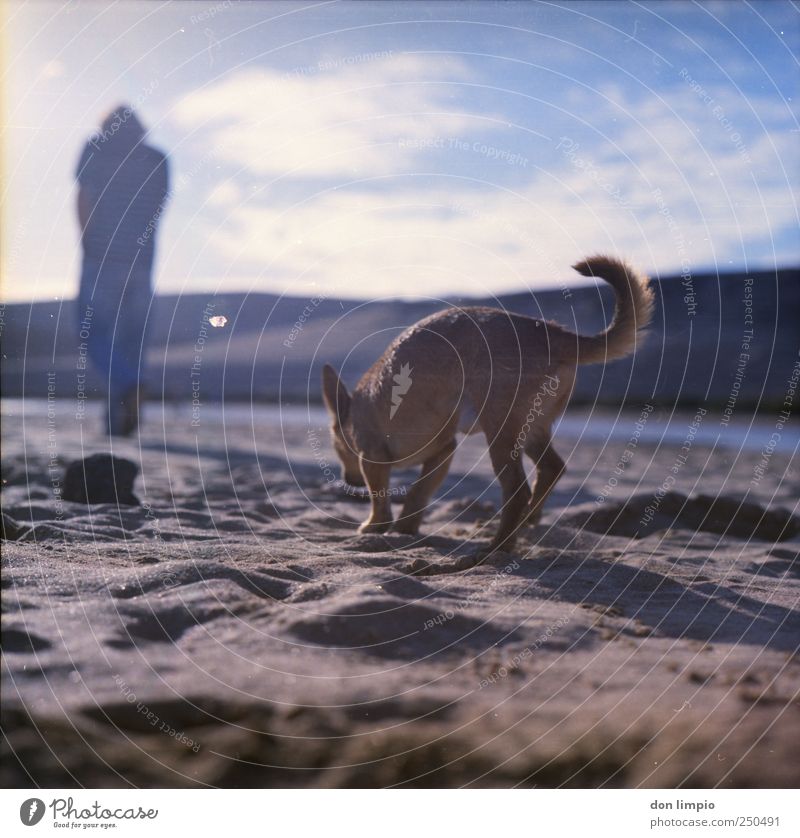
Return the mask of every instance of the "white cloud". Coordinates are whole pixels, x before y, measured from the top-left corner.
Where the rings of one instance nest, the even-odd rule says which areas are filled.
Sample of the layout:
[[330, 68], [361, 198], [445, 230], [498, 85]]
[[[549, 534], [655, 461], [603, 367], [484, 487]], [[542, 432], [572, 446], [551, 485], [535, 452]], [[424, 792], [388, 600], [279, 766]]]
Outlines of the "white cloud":
[[225, 180], [214, 187], [209, 194], [206, 200], [206, 204], [212, 207], [229, 208], [239, 203], [242, 199], [244, 192], [240, 186], [231, 180]]
[[[253, 276], [253, 286], [293, 294], [314, 289], [341, 296], [484, 294], [517, 288], [584, 281], [569, 271], [569, 264], [590, 252], [607, 251], [624, 255], [654, 273], [677, 273], [686, 262], [693, 271], [745, 260], [753, 267], [798, 260], [798, 249], [770, 252], [772, 237], [792, 224], [797, 214], [791, 191], [798, 167], [798, 148], [785, 128], [787, 112], [775, 108], [773, 97], [744, 99], [721, 87], [710, 90], [711, 106], [683, 83], [646, 96], [618, 87], [602, 90], [609, 98], [585, 92], [570, 107], [600, 133], [582, 143], [575, 155], [549, 146], [549, 156], [514, 169], [512, 192], [486, 159], [474, 154], [474, 173], [483, 185], [461, 177], [465, 155], [422, 156], [434, 138], [456, 134], [468, 142], [478, 135], [501, 148], [511, 142], [503, 129], [512, 121], [457, 103], [468, 72], [462, 65], [403, 55], [324, 73], [279, 74], [268, 70], [248, 70], [181, 99], [173, 116], [229, 166], [228, 178], [208, 195], [209, 213], [201, 213], [197, 229], [216, 261], [232, 276]], [[292, 186], [290, 202], [263, 181], [273, 176]], [[725, 121], [712, 108], [720, 105]], [[415, 176], [420, 167], [432, 174]]]
[[416, 156], [415, 150], [400, 145], [400, 140], [412, 140], [421, 145], [435, 137], [461, 132], [481, 118], [459, 113], [451, 98], [453, 86], [441, 83], [467, 79], [468, 73], [463, 64], [407, 55], [392, 55], [354, 64], [334, 62], [334, 71], [285, 73], [264, 68], [240, 70], [225, 81], [212, 83], [182, 97], [175, 105], [171, 115], [181, 128], [203, 135], [204, 143], [213, 147], [218, 157], [257, 175], [350, 178], [407, 170]]
[[207, 223], [202, 232], [232, 274], [258, 276], [253, 284], [286, 293], [307, 293], [313, 288], [334, 296], [443, 296], [454, 291], [469, 295], [484, 295], [527, 287], [547, 287], [564, 282], [584, 282], [569, 266], [578, 258], [599, 249], [625, 253], [642, 243], [621, 209], [611, 208], [599, 213], [589, 206], [575, 208], [572, 196], [554, 181], [537, 183], [522, 196], [500, 190], [489, 192], [454, 186], [445, 180], [423, 188], [399, 187], [387, 194], [355, 188], [332, 191], [288, 209], [252, 203], [232, 207], [218, 227]]

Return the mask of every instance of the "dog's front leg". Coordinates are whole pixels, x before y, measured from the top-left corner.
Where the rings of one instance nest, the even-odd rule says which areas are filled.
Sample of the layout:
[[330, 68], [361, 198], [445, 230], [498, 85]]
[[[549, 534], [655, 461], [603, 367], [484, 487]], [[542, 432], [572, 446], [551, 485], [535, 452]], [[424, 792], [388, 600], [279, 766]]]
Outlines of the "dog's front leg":
[[455, 440], [451, 440], [435, 455], [424, 462], [421, 475], [411, 488], [406, 498], [400, 517], [395, 525], [395, 530], [400, 533], [415, 535], [418, 531], [426, 508], [431, 496], [447, 475], [456, 446]]
[[362, 454], [359, 459], [359, 463], [362, 474], [370, 492], [371, 500], [371, 515], [359, 528], [359, 533], [383, 533], [388, 531], [393, 521], [389, 493], [389, 483], [391, 468], [389, 464], [378, 463], [369, 461]]

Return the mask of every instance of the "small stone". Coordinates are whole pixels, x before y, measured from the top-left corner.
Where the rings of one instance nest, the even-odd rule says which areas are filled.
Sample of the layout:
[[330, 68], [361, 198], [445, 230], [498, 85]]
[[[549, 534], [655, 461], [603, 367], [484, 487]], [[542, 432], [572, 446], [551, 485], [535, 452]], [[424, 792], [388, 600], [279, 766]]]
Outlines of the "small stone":
[[138, 466], [132, 461], [104, 453], [92, 455], [80, 461], [73, 461], [67, 466], [63, 482], [62, 500], [84, 504], [107, 503], [122, 505], [141, 505], [132, 491], [134, 481], [138, 473]]

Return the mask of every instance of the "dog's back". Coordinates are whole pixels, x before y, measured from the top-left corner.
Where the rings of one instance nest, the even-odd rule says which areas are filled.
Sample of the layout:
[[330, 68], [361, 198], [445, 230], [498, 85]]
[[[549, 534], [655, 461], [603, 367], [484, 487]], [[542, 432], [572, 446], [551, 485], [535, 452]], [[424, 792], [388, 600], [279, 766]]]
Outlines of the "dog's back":
[[[360, 381], [353, 394], [353, 425], [363, 450], [370, 451], [374, 458], [409, 464], [424, 461], [426, 452], [443, 438], [452, 437], [458, 431], [471, 432], [513, 416], [516, 405], [525, 404], [544, 382], [559, 380], [558, 389], [566, 399], [573, 383], [577, 352], [575, 336], [556, 324], [486, 307], [466, 307], [438, 312], [415, 324], [398, 337]], [[407, 391], [392, 404], [398, 385], [395, 379], [405, 371], [408, 377]], [[371, 429], [365, 434], [357, 434], [361, 427]], [[545, 401], [556, 406], [552, 395]]]

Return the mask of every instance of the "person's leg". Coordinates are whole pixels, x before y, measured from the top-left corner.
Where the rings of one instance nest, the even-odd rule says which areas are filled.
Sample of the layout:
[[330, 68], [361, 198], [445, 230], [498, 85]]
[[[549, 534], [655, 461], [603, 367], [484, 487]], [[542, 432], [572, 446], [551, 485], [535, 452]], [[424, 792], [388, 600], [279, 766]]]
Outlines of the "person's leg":
[[105, 380], [107, 395], [107, 431], [112, 434], [129, 434], [135, 429], [138, 418], [138, 389], [140, 381], [140, 355], [144, 354], [145, 329], [151, 298], [149, 271], [132, 271], [130, 265], [107, 261], [102, 263], [84, 259], [79, 298], [79, 313], [82, 319], [91, 320], [91, 325], [83, 331], [88, 355]]
[[113, 409], [120, 414], [116, 432], [127, 435], [135, 431], [139, 422], [140, 401], [142, 396], [145, 360], [147, 351], [146, 338], [147, 324], [150, 313], [152, 296], [149, 271], [133, 270], [126, 273], [117, 313], [110, 372], [110, 391], [113, 396]]
[[110, 296], [105, 281], [105, 271], [99, 262], [84, 258], [80, 282], [78, 315], [79, 319], [79, 335], [81, 342], [86, 344], [87, 355], [107, 382], [112, 354], [113, 326], [113, 317], [109, 318], [109, 302]]
[[79, 299], [80, 336], [81, 342], [86, 345], [86, 353], [93, 365], [101, 375], [104, 383], [106, 408], [105, 415], [105, 433], [114, 433], [114, 424], [111, 407], [110, 385], [111, 361], [113, 354], [114, 323], [117, 306], [114, 301], [114, 289], [108, 286], [111, 272], [106, 264], [89, 258], [84, 258], [80, 282]]

